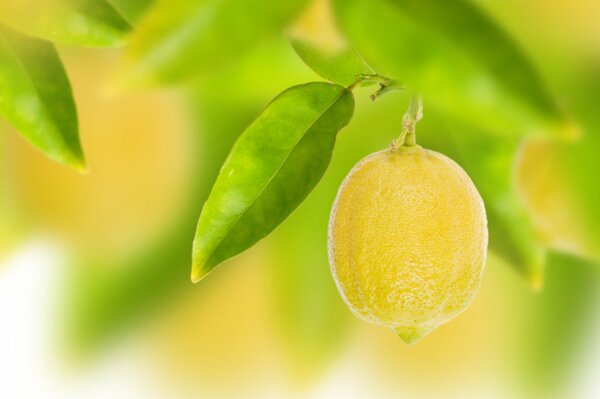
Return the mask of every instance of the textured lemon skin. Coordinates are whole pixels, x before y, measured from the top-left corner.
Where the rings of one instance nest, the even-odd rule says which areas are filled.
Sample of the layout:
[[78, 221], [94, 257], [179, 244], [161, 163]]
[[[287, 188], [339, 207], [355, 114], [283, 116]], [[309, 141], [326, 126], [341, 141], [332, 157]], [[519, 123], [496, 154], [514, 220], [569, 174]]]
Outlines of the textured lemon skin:
[[351, 171], [340, 188], [331, 213], [329, 227], [329, 259], [333, 275], [340, 293], [354, 314], [367, 321], [394, 329], [405, 342], [413, 343], [441, 324], [448, 321], [467, 308], [473, 299], [479, 287], [485, 263], [488, 240], [487, 222], [483, 201], [469, 177], [454, 161], [436, 152], [413, 146], [402, 147], [396, 151], [386, 150], [374, 153], [361, 160]]

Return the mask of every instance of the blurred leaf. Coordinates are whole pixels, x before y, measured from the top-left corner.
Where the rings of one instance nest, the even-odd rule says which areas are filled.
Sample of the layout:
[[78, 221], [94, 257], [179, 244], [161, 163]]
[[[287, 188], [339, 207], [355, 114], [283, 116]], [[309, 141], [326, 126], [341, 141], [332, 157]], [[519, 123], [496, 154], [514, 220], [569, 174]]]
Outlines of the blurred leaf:
[[280, 31], [307, 1], [295, 0], [280, 2], [261, 0], [184, 0], [177, 2], [166, 0], [159, 0], [139, 26], [129, 45], [129, 77], [134, 83], [173, 82], [201, 73], [215, 66], [237, 57], [258, 41], [271, 34]]
[[401, 81], [423, 94], [426, 102], [445, 112], [478, 124], [503, 135], [520, 135], [527, 133], [553, 132], [562, 127], [562, 116], [540, 83], [540, 78], [515, 45], [494, 23], [472, 5], [463, 1], [361, 0], [334, 0], [335, 9], [342, 28], [369, 62], [378, 72]]
[[110, 1], [122, 16], [130, 23], [138, 22], [141, 17], [149, 10], [156, 1], [157, 0], [110, 0]]
[[125, 36], [130, 31], [130, 26], [106, 0], [3, 0], [0, 4], [0, 21], [24, 33], [48, 40], [86, 46], [113, 46], [122, 44]]
[[339, 31], [333, 18], [329, 0], [316, 0], [293, 26], [290, 33], [290, 41], [296, 52], [307, 65], [323, 78], [347, 87], [355, 82], [358, 74], [370, 74], [375, 73], [366, 63], [362, 57], [351, 44], [349, 44]]
[[202, 210], [194, 242], [192, 280], [198, 281], [220, 263], [248, 248], [268, 234], [288, 216], [306, 197], [318, 182], [328, 166], [338, 131], [348, 124], [352, 116], [354, 105], [353, 94], [341, 86], [325, 83], [310, 83], [289, 88], [273, 100], [265, 110], [246, 130], [237, 141], [222, 169], [210, 195]]
[[0, 25], [0, 115], [10, 122], [28, 140], [52, 159], [80, 170], [85, 170], [85, 163], [78, 135], [78, 126], [76, 110], [69, 81], [55, 48], [49, 43], [27, 37]]
[[520, 337], [520, 346], [517, 351], [515, 370], [518, 374], [518, 380], [527, 392], [527, 397], [562, 398], [569, 396], [566, 391], [568, 387], [568, 383], [577, 371], [575, 362], [593, 338], [590, 328], [594, 326], [594, 318], [599, 297], [600, 279], [597, 272], [597, 266], [570, 256], [550, 252], [548, 259], [546, 283], [542, 292], [534, 296], [528, 295], [526, 299], [519, 301], [522, 305], [517, 333]]
[[467, 0], [455, 0], [451, 2], [441, 0], [386, 0], [412, 20], [443, 37], [474, 60], [479, 63], [501, 84], [542, 113], [554, 118], [558, 112], [555, 103], [543, 86], [538, 73], [514, 41], [488, 16], [474, 4]]
[[598, 154], [600, 150], [600, 115], [597, 111], [597, 107], [600, 102], [600, 77], [597, 71], [600, 66], [600, 62], [596, 61], [588, 64], [582, 69], [566, 72], [565, 75], [577, 79], [571, 79], [566, 92], [572, 97], [571, 106], [583, 129], [584, 137], [578, 142], [567, 145], [560, 145], [561, 157], [561, 167], [566, 177], [568, 184], [577, 200], [577, 209], [583, 216], [584, 224], [582, 228], [592, 246], [591, 250], [596, 261], [600, 263], [600, 205], [600, 176], [597, 172], [598, 168]]

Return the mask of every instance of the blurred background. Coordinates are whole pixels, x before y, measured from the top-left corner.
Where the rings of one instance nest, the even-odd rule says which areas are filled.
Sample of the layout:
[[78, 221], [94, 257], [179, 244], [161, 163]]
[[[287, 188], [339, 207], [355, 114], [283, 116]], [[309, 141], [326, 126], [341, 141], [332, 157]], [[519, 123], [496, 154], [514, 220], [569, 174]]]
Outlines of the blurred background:
[[[593, 0], [479, 0], [466, 3], [505, 33], [531, 64], [531, 70], [565, 117], [558, 121], [536, 110], [534, 95], [522, 95], [532, 82], [516, 85], [506, 96], [489, 88], [509, 80], [513, 69], [522, 67], [506, 57], [489, 69], [444, 37], [435, 26], [423, 22], [422, 14], [390, 8], [394, 0], [291, 1], [279, 6], [270, 1], [228, 0], [201, 1], [113, 0], [113, 5], [134, 27], [119, 48], [84, 48], [65, 43], [56, 44], [73, 87], [89, 174], [84, 175], [51, 161], [21, 138], [8, 123], [0, 122], [0, 382], [0, 396], [30, 398], [197, 398], [380, 398], [596, 398], [600, 393], [600, 177], [597, 154], [600, 149], [600, 3]], [[399, 91], [371, 103], [372, 87], [355, 90], [357, 104], [353, 122], [339, 134], [330, 169], [311, 195], [275, 232], [195, 285], [189, 281], [191, 245], [200, 209], [234, 140], [273, 98], [288, 86], [323, 79], [304, 64], [289, 41], [291, 35], [323, 48], [337, 48], [340, 40], [355, 45], [372, 67], [424, 92], [424, 118], [417, 128], [418, 143], [451, 156], [470, 174], [485, 200], [490, 226], [490, 251], [482, 286], [471, 308], [412, 347], [405, 346], [392, 331], [360, 321], [344, 306], [331, 277], [327, 257], [327, 225], [330, 207], [342, 179], [359, 159], [386, 146], [397, 136], [410, 95]], [[480, 49], [495, 49], [481, 25], [461, 24], [464, 35], [480, 41]], [[445, 17], [462, 21], [459, 8]]]

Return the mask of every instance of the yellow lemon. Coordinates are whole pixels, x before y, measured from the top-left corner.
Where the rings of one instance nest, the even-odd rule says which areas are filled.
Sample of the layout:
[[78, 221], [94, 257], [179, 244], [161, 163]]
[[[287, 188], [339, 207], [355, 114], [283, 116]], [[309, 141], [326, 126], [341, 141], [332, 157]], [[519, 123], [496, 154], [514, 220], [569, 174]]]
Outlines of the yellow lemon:
[[515, 170], [515, 175], [516, 188], [523, 205], [531, 217], [534, 228], [540, 240], [548, 247], [588, 259], [600, 259], [600, 253], [594, 242], [593, 234], [590, 234], [588, 223], [570, 184], [569, 179], [564, 172], [566, 160], [561, 155], [570, 144], [550, 139], [537, 138], [525, 141], [521, 146], [517, 159]]
[[468, 175], [453, 161], [442, 154], [413, 145], [374, 153], [366, 157], [355, 166], [343, 182], [333, 206], [329, 227], [329, 258], [333, 274], [340, 293], [354, 314], [360, 318], [395, 330], [406, 343], [414, 343], [428, 333], [465, 310], [472, 301], [479, 287], [485, 263], [488, 239], [487, 222], [483, 201]]

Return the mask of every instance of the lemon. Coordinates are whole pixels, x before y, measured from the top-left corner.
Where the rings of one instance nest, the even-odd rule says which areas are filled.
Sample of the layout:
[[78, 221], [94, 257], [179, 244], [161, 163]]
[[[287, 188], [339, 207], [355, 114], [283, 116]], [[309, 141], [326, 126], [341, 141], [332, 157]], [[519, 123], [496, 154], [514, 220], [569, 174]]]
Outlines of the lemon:
[[540, 241], [550, 248], [588, 259], [600, 259], [600, 254], [594, 242], [593, 234], [590, 234], [588, 223], [568, 178], [564, 171], [566, 159], [562, 156], [563, 152], [568, 150], [569, 144], [559, 141], [541, 138], [527, 140], [521, 146], [517, 158], [515, 173], [516, 190], [523, 205], [531, 217], [535, 231]]
[[488, 239], [487, 222], [483, 201], [471, 180], [458, 164], [441, 154], [415, 145], [405, 145], [395, 150], [386, 150], [374, 153], [361, 160], [351, 171], [342, 184], [332, 209], [329, 226], [329, 256], [332, 272], [340, 293], [352, 312], [360, 318], [395, 330], [405, 343], [413, 343], [466, 309], [472, 301], [479, 287], [485, 263]]

